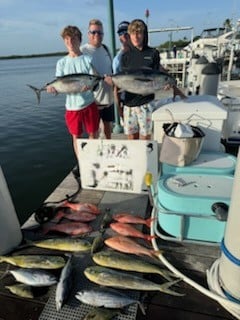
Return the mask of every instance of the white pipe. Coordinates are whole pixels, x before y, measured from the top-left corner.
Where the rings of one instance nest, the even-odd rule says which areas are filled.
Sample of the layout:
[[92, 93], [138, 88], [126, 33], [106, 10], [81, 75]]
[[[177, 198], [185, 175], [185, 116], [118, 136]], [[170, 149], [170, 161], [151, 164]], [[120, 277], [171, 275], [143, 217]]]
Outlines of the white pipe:
[[240, 298], [240, 249], [240, 239], [239, 235], [240, 229], [240, 152], [238, 149], [238, 154], [233, 185], [230, 205], [228, 213], [228, 217], [225, 230], [225, 233], [219, 267], [219, 275], [222, 286], [230, 295], [239, 300]]

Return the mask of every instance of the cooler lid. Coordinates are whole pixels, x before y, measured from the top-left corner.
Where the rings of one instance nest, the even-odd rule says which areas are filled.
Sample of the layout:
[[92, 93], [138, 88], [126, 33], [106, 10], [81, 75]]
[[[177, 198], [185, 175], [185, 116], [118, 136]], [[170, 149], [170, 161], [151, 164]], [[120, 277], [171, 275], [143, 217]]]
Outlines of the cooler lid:
[[153, 112], [152, 117], [153, 121], [160, 120], [158, 121], [173, 122], [169, 113], [166, 109], [170, 110], [173, 116], [175, 121], [179, 121], [184, 120], [185, 122], [193, 120], [197, 120], [202, 119], [210, 120], [219, 119], [223, 120], [227, 118], [227, 110], [219, 100], [215, 96], [205, 95], [198, 96], [190, 96], [186, 99], [173, 102], [164, 105], [160, 107], [160, 108]]

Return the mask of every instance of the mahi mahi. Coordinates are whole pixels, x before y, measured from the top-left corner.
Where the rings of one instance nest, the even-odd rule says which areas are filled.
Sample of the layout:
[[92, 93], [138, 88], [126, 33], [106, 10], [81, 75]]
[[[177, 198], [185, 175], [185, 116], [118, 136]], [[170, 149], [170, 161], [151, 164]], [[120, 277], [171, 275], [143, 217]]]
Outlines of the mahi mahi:
[[116, 271], [112, 269], [98, 266], [89, 266], [84, 271], [85, 276], [91, 281], [100, 285], [105, 286], [109, 286], [114, 288], [127, 289], [149, 291], [158, 291], [170, 294], [176, 296], [183, 296], [183, 294], [173, 291], [168, 288], [172, 286], [179, 282], [181, 279], [171, 281], [161, 284], [157, 284], [151, 281], [127, 273]]
[[54, 87], [57, 93], [61, 93], [72, 94], [78, 93], [89, 90], [95, 90], [97, 87], [99, 82], [102, 78], [101, 76], [83, 73], [77, 73], [75, 74], [69, 74], [64, 76], [58, 77], [52, 81], [48, 83], [41, 88], [40, 89], [28, 84], [29, 87], [36, 93], [37, 97], [38, 104], [40, 103], [41, 95], [41, 91], [46, 91], [49, 86]]
[[51, 269], [56, 269], [61, 268], [65, 265], [65, 261], [63, 257], [52, 255], [20, 255], [16, 256], [0, 256], [0, 262], [6, 262], [19, 267], [26, 268], [32, 268]]
[[171, 87], [176, 84], [176, 80], [170, 75], [166, 73], [159, 71], [147, 69], [141, 69], [136, 71], [122, 72], [112, 75], [112, 80], [115, 85], [122, 90], [133, 93], [143, 95], [147, 95], [154, 94], [160, 91], [164, 92], [166, 89]]
[[144, 273], [149, 273], [158, 274], [165, 278], [166, 280], [170, 281], [173, 279], [170, 277], [176, 277], [174, 274], [167, 270], [165, 270], [158, 265], [154, 264], [142, 259], [140, 259], [135, 256], [127, 254], [120, 253], [113, 251], [106, 250], [98, 252], [93, 255], [93, 259], [95, 263], [101, 266], [106, 267], [128, 271], [132, 271]]
[[46, 239], [33, 242], [31, 242], [32, 245], [37, 247], [56, 250], [72, 252], [85, 252], [90, 250], [92, 246], [90, 242], [85, 239], [75, 238], [49, 238], [51, 239]]

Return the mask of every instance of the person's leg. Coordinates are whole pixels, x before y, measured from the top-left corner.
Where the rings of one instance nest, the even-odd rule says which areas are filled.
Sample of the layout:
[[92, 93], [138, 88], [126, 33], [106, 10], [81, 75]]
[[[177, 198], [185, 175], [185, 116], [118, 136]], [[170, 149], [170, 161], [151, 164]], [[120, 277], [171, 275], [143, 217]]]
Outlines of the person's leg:
[[139, 139], [139, 129], [138, 125], [136, 112], [137, 112], [138, 107], [132, 107], [124, 106], [124, 112], [123, 110], [124, 116], [124, 132], [127, 136], [129, 140], [135, 140]]
[[139, 107], [139, 111], [137, 115], [138, 117], [138, 121], [140, 130], [140, 135], [139, 135], [141, 140], [151, 140], [152, 134], [152, 115], [151, 106], [148, 104], [142, 105], [144, 106]]
[[106, 139], [111, 139], [112, 129], [112, 122], [104, 121], [103, 122], [104, 132]]

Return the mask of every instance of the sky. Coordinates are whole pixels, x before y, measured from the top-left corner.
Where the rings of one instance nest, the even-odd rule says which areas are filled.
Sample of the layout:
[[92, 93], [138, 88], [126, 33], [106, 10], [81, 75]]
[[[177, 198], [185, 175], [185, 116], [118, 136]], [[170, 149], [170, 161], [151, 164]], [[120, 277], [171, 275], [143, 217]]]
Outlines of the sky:
[[[61, 51], [65, 51], [65, 49], [60, 33], [63, 28], [68, 25], [75, 25], [79, 27], [83, 34], [83, 43], [87, 42], [87, 31], [89, 19], [98, 18], [103, 22], [104, 28], [104, 43], [110, 46], [109, 0], [0, 0], [0, 56], [48, 53]], [[173, 0], [169, 1], [155, 0], [113, 0], [114, 16], [114, 22], [116, 38], [116, 47], [119, 48], [119, 41], [116, 33], [116, 29], [119, 22], [126, 20], [130, 21], [136, 18], [142, 19], [147, 22], [149, 30], [168, 27], [193, 27], [192, 31], [183, 31], [173, 32], [172, 35], [168, 32], [160, 33], [151, 33], [149, 39], [150, 45], [156, 46], [170, 39], [171, 36], [173, 40], [183, 39], [185, 37], [190, 40], [192, 35], [195, 36], [200, 35], [203, 29], [213, 27], [220, 27], [226, 19], [231, 19], [234, 24], [240, 17], [240, 0], [203, 0], [199, 1], [187, 0]], [[145, 15], [146, 9], [150, 10], [147, 21]]]

